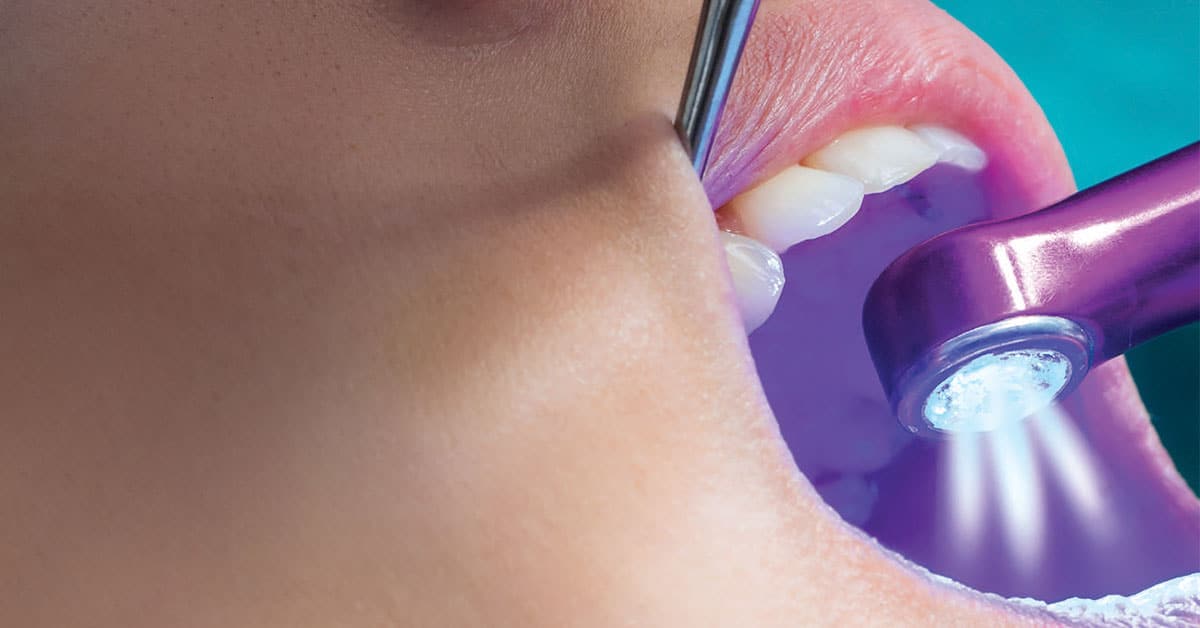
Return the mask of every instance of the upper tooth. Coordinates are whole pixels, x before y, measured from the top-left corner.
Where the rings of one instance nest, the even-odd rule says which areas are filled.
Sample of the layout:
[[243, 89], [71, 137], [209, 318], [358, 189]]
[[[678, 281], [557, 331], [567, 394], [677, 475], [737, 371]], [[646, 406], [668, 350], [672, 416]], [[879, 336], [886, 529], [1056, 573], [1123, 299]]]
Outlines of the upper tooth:
[[879, 126], [857, 129], [846, 132], [829, 144], [807, 157], [802, 163], [813, 167], [843, 174], [863, 182], [866, 193], [882, 192], [909, 180], [936, 163], [939, 154], [914, 132], [899, 126]]
[[738, 217], [745, 234], [765, 244], [776, 251], [783, 252], [796, 243], [825, 235], [842, 226], [856, 214], [863, 200], [864, 186], [857, 180], [843, 175], [801, 166], [790, 166], [762, 184], [734, 198], [727, 207]]
[[987, 165], [987, 157], [985, 152], [970, 140], [961, 134], [951, 129], [941, 126], [929, 124], [923, 124], [908, 127], [939, 153], [938, 162], [947, 163], [975, 172], [982, 170]]
[[720, 234], [731, 276], [737, 302], [747, 334], [763, 324], [774, 310], [784, 285], [784, 273], [781, 261], [778, 255], [762, 244], [750, 238], [722, 231]]

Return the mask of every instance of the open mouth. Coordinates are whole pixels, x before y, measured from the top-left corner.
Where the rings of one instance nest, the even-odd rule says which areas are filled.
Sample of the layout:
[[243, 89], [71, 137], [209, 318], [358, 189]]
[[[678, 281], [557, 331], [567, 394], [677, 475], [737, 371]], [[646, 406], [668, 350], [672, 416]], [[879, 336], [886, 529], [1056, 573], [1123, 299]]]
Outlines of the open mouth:
[[[1098, 368], [1061, 408], [1008, 441], [915, 441], [892, 418], [863, 342], [860, 306], [883, 265], [919, 241], [965, 222], [1032, 211], [1071, 193], [1070, 171], [1046, 121], [1010, 70], [962, 27], [922, 0], [764, 1], [705, 181], [722, 225], [751, 237], [724, 236], [743, 303], [758, 303], [747, 346], [730, 308], [710, 304], [729, 287], [713, 280], [719, 259], [688, 165], [668, 127], [688, 42], [659, 21], [660, 3], [450, 2], [417, 37], [448, 33], [455, 45], [434, 54], [394, 31], [404, 12], [347, 17], [341, 10], [386, 3], [150, 3], [104, 11], [0, 3], [0, 164], [0, 294], [4, 295], [0, 384], [7, 433], [1, 442], [5, 613], [152, 625], [149, 617], [264, 625], [415, 622], [446, 607], [465, 623], [703, 625], [796, 625], [786, 605], [760, 609], [762, 597], [791, 598], [853, 626], [895, 610], [927, 618], [960, 602], [1041, 622], [1200, 623], [1200, 505], [1170, 467], [1120, 360]], [[570, 8], [529, 24], [506, 13], [519, 4]], [[813, 517], [801, 472], [831, 507]], [[749, 348], [760, 379], [745, 388], [740, 368]], [[482, 51], [472, 47], [525, 29], [531, 36]], [[778, 421], [760, 420], [759, 383]], [[645, 114], [657, 136], [630, 124], [630, 110]], [[930, 572], [983, 592], [958, 595]], [[676, 166], [665, 195], [652, 183]], [[776, 465], [784, 440], [795, 462]], [[685, 239], [693, 258], [667, 249]], [[1064, 601], [1114, 595], [1106, 604]], [[716, 320], [733, 331], [714, 342]], [[672, 352], [704, 346], [672, 363]]]
[[841, 517], [914, 563], [979, 591], [1053, 603], [1048, 609], [1064, 619], [1188, 622], [1200, 619], [1200, 505], [1176, 473], [1157, 439], [1122, 359], [1096, 369], [1061, 405], [1006, 432], [948, 442], [918, 440], [903, 431], [890, 413], [863, 339], [860, 314], [868, 287], [889, 262], [923, 240], [967, 223], [1030, 212], [1070, 194], [1074, 186], [1060, 149], [1037, 106], [995, 55], [951, 19], [928, 5], [902, 2], [852, 11], [823, 3], [764, 5], [716, 146], [706, 185], [723, 229], [740, 235], [722, 235], [761, 384], [799, 469]]

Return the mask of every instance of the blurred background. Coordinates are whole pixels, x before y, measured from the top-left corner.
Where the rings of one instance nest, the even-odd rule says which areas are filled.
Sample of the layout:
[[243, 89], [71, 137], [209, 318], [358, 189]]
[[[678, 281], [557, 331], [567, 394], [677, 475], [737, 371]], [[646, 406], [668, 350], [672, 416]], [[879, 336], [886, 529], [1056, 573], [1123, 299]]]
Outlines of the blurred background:
[[[1014, 69], [1043, 108], [1064, 147], [1079, 186], [1084, 188], [1200, 139], [1200, 0], [1011, 0], [999, 4], [990, 0], [933, 0], [937, 4], [988, 42]], [[1161, 337], [1127, 354], [1128, 362], [1158, 432], [1192, 491], [1200, 493], [1200, 327], [1193, 325]]]

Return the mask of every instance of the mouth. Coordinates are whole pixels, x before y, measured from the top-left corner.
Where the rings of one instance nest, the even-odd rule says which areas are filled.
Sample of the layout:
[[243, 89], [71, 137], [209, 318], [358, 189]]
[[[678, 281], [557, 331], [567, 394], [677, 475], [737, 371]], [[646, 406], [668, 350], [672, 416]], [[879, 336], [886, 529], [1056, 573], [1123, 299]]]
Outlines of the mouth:
[[872, 280], [900, 253], [930, 237], [970, 222], [1025, 214], [1067, 196], [1075, 189], [1064, 155], [1041, 112], [1015, 76], [984, 44], [934, 6], [914, 2], [875, 3], [850, 10], [836, 3], [781, 3], [763, 5], [742, 64], [705, 181], [717, 218], [761, 385], [797, 467], [845, 523], [875, 538], [879, 553], [894, 552], [934, 574], [1018, 605], [1041, 605], [1065, 620], [1088, 620], [1118, 608], [1140, 620], [1191, 621], [1200, 616], [1200, 504], [1174, 470], [1149, 421], [1122, 359], [1096, 368], [1060, 406], [1003, 433], [950, 442], [915, 440], [892, 416], [873, 369], [861, 328], [862, 303]]

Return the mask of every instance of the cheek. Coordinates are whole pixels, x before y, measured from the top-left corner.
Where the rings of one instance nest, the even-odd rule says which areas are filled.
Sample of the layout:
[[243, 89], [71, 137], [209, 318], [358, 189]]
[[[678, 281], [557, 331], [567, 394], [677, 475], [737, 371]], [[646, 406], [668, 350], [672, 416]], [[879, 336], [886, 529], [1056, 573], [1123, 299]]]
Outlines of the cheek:
[[369, 9], [387, 20], [405, 36], [430, 46], [454, 48], [465, 47], [484, 47], [506, 44], [528, 30], [562, 13], [568, 4], [545, 0], [368, 0]]

